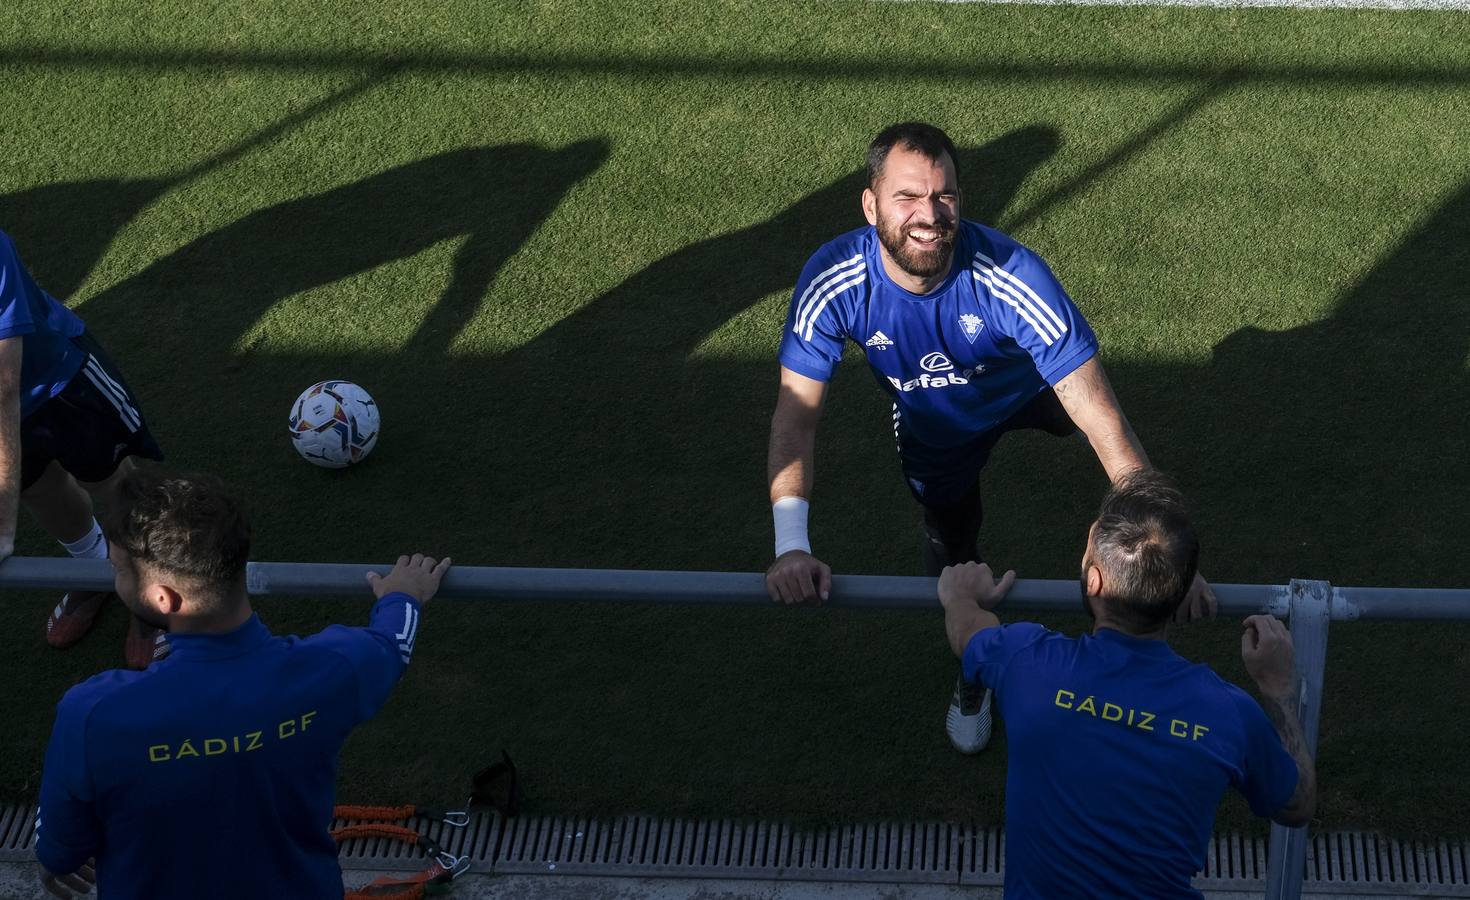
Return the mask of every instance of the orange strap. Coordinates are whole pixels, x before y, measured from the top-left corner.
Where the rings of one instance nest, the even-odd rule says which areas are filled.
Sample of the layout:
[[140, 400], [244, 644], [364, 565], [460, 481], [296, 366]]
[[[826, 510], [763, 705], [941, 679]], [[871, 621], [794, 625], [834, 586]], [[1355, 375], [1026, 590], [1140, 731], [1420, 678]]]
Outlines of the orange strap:
[[407, 828], [390, 824], [372, 823], [365, 823], [345, 826], [333, 830], [331, 834], [339, 843], [351, 839], [380, 837], [398, 839], [411, 846], [417, 845], [420, 839], [419, 833]]
[[346, 894], [344, 900], [378, 900], [378, 898], [391, 898], [391, 900], [420, 900], [426, 896], [426, 885], [445, 874], [446, 870], [436, 862], [423, 871], [403, 878], [396, 878], [389, 876], [381, 876], [368, 884]]
[[[342, 826], [330, 832], [338, 843], [355, 838], [387, 838], [399, 840], [413, 847], [419, 844], [422, 835], [411, 829], [396, 825], [362, 820], [406, 820], [414, 815], [416, 807], [408, 805], [396, 807], [340, 806], [334, 808], [334, 817], [360, 823]], [[443, 866], [434, 860], [425, 870], [403, 878], [381, 876], [368, 884], [345, 894], [344, 900], [379, 900], [384, 897], [393, 900], [422, 900], [426, 895], [426, 884], [447, 874]]]
[[375, 806], [339, 805], [334, 808], [334, 817], [342, 819], [358, 821], [367, 820], [382, 820], [395, 821], [407, 819], [414, 815], [417, 808], [413, 805], [407, 805], [391, 807]]

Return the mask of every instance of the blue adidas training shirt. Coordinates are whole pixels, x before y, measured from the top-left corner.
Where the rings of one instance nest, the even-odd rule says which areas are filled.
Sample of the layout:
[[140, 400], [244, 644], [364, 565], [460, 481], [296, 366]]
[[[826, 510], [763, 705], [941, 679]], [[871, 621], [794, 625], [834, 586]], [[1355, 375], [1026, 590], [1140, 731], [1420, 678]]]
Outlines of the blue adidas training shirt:
[[1204, 666], [1183, 660], [1163, 641], [1136, 638], [1108, 629], [1073, 639], [1028, 622], [983, 629], [971, 639], [962, 657], [964, 678], [989, 685], [995, 692], [1007, 732], [1005, 896], [1009, 899], [1072, 897], [1200, 898], [1190, 879], [1203, 867], [1215, 812], [1228, 787], [1242, 792], [1256, 816], [1271, 816], [1289, 801], [1297, 786], [1298, 769], [1262, 709], [1251, 697]]
[[877, 230], [871, 225], [845, 234], [824, 245], [808, 261], [795, 288], [779, 352], [780, 363], [787, 369], [822, 382], [831, 379], [848, 338], [864, 347], [868, 362], [881, 387], [893, 398], [895, 411], [922, 444], [940, 449], [960, 445], [1006, 421], [1045, 388], [1056, 383], [1097, 354], [1097, 340], [1090, 327], [1041, 258], [1000, 231], [963, 219], [956, 233], [951, 271], [947, 280], [929, 294], [917, 295], [895, 284], [885, 272]]
[[0, 230], [0, 339], [23, 336], [21, 372], [21, 417], [27, 417], [42, 404], [62, 391], [83, 365], [86, 355], [71, 342], [71, 338], [78, 336], [86, 329], [83, 321], [66, 307], [39, 288], [22, 264], [12, 240]]
[[69, 690], [59, 704], [44, 768], [36, 846], [37, 859], [52, 873], [70, 873], [95, 856], [99, 895], [110, 900], [299, 898], [309, 900], [344, 896], [337, 846], [330, 835], [338, 754], [353, 727], [376, 714], [408, 665], [417, 631], [419, 603], [404, 593], [391, 593], [375, 603], [368, 628], [333, 626], [309, 638], [273, 636], [256, 615], [235, 631], [218, 635], [170, 635], [171, 654], [141, 673], [114, 669]]

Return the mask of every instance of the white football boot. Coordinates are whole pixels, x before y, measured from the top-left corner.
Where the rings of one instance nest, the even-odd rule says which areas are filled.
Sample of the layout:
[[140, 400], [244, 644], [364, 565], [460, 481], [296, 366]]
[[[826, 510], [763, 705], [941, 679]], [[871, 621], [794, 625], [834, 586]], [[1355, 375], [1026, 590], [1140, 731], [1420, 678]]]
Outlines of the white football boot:
[[962, 754], [976, 754], [987, 746], [992, 731], [991, 692], [989, 688], [967, 683], [962, 675], [958, 677], [946, 717], [946, 731], [952, 745]]

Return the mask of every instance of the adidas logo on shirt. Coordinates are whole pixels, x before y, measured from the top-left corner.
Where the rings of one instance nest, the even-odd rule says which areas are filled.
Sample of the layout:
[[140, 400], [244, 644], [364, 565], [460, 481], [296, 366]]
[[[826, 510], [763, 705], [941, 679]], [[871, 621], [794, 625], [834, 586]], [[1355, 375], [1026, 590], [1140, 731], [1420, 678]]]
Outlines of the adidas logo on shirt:
[[874, 347], [881, 350], [893, 346], [894, 342], [890, 339], [881, 331], [877, 331], [864, 343], [868, 347]]

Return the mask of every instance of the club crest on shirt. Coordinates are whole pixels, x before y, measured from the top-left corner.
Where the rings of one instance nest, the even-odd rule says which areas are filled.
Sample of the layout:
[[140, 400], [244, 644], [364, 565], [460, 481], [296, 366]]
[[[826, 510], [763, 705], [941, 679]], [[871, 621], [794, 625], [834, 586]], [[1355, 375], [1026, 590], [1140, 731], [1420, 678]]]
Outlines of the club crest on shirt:
[[962, 314], [959, 318], [959, 323], [964, 335], [972, 345], [984, 327], [984, 323], [977, 314]]

